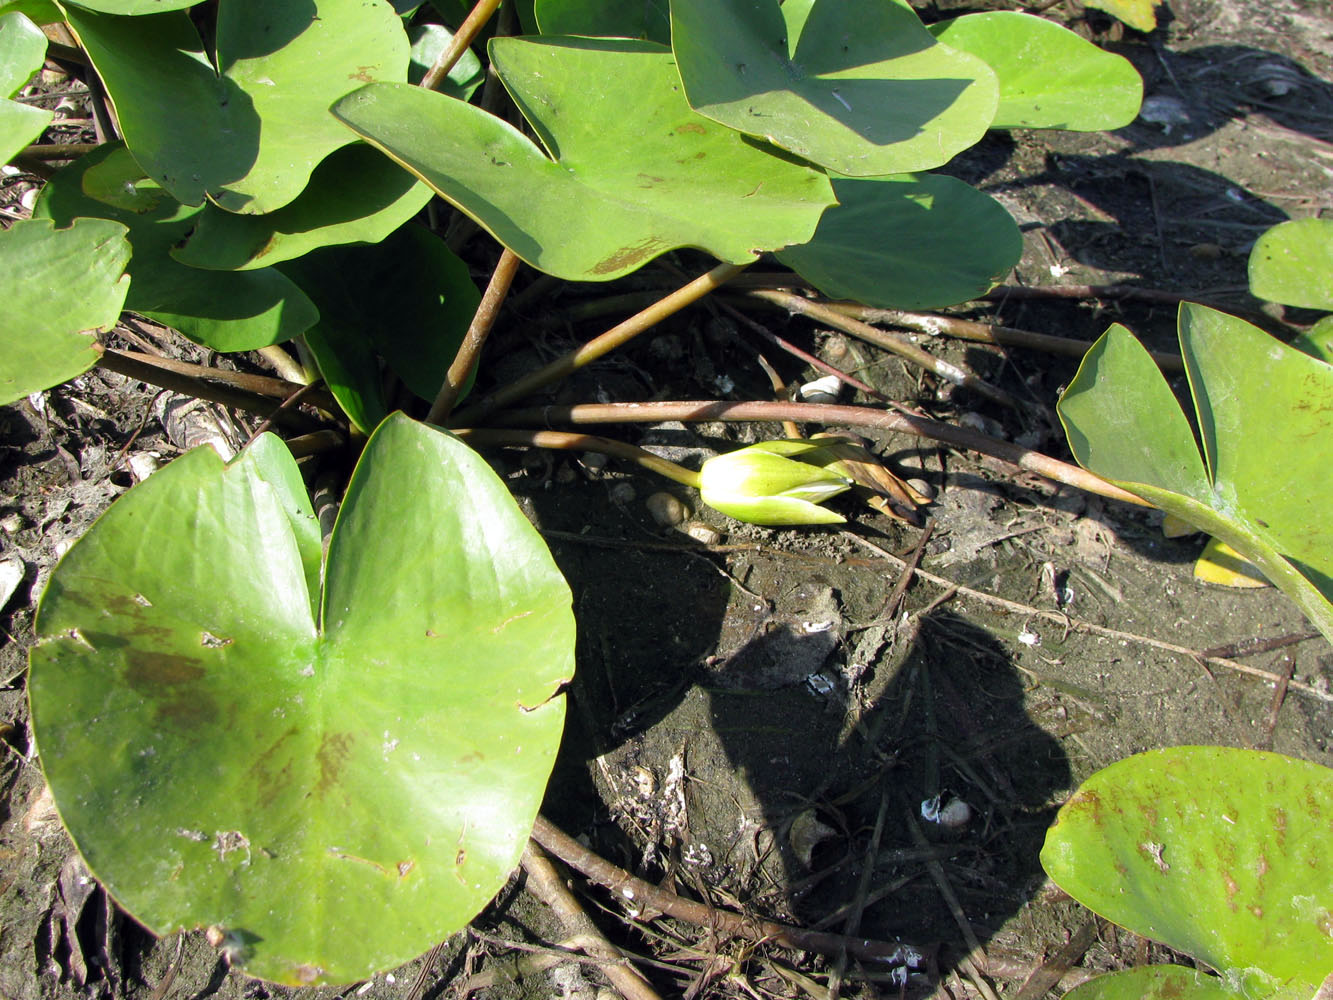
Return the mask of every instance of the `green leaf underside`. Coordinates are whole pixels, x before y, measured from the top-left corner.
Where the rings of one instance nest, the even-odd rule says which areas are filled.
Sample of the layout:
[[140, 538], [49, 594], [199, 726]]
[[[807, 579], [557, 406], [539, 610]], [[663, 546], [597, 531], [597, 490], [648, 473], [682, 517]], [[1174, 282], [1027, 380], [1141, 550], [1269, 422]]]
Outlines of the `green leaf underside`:
[[107, 143], [57, 173], [45, 186], [34, 209], [34, 216], [54, 219], [61, 226], [80, 216], [107, 218], [126, 225], [134, 251], [128, 267], [133, 279], [124, 306], [174, 327], [192, 339], [220, 351], [249, 350], [290, 339], [311, 326], [318, 317], [315, 307], [298, 287], [272, 267], [239, 273], [190, 268], [172, 258], [171, 252], [193, 228], [203, 209], [181, 205], [150, 181], [143, 181], [142, 172], [121, 143]]
[[1287, 346], [1240, 319], [1190, 303], [1181, 306], [1179, 332], [1203, 444], [1203, 457], [1169, 388], [1144, 349], [1122, 327], [1114, 326], [1090, 350], [1057, 408], [1078, 463], [1224, 541], [1261, 568], [1267, 578], [1286, 593], [1326, 635], [1333, 639], [1333, 535], [1322, 508], [1328, 469], [1333, 467], [1333, 436], [1327, 432], [1333, 405], [1333, 367]]
[[1255, 243], [1249, 258], [1249, 281], [1252, 294], [1259, 298], [1292, 306], [1333, 311], [1333, 219], [1307, 218], [1281, 223], [1265, 231]]
[[123, 226], [101, 219], [80, 219], [71, 228], [55, 229], [49, 220], [19, 220], [0, 233], [0, 272], [6, 276], [5, 293], [0, 299], [0, 405], [4, 405], [77, 376], [93, 366], [100, 356], [93, 333], [111, 327], [118, 319], [130, 281], [123, 274], [131, 253]]
[[1142, 96], [1142, 79], [1127, 58], [1104, 51], [1073, 32], [1043, 18], [1019, 12], [995, 11], [967, 15], [929, 25], [930, 32], [943, 43], [982, 59], [995, 71], [999, 82], [999, 103], [991, 128], [1046, 128], [1087, 131], [1121, 128], [1133, 122], [1139, 112]]
[[537, 0], [534, 9], [540, 31], [543, 35], [573, 35], [638, 38], [670, 45], [669, 0]]
[[244, 215], [228, 212], [209, 203], [195, 219], [195, 227], [184, 246], [171, 252], [174, 259], [195, 268], [252, 270], [295, 258], [320, 247], [358, 242], [378, 243], [419, 211], [433, 193], [374, 148], [358, 141], [333, 152], [315, 168], [308, 185], [294, 201], [266, 215]]
[[42, 765], [64, 820], [93, 872], [134, 916], [157, 933], [217, 924], [242, 946], [237, 964], [248, 974], [290, 984], [354, 981], [399, 964], [463, 926], [501, 886], [517, 862], [552, 765], [563, 718], [563, 700], [551, 696], [572, 670], [573, 630], [569, 592], [539, 538], [486, 464], [455, 438], [397, 415], [376, 430], [357, 467], [330, 543], [323, 600], [317, 596], [320, 537], [295, 464], [278, 440], [264, 435], [226, 469], [206, 447], [187, 454], [118, 501], [59, 564], [41, 606], [29, 688]]
[[831, 298], [846, 298], [879, 308], [932, 308], [965, 301], [983, 294], [1017, 262], [1022, 252], [1022, 235], [1005, 209], [989, 196], [954, 178], [938, 175], [901, 175], [874, 179], [833, 178], [833, 189], [839, 203], [825, 212], [811, 242], [779, 251], [776, 257]]
[[1333, 877], [1324, 859], [1333, 827], [1333, 770], [1276, 754], [1215, 747], [1179, 747], [1136, 755], [1098, 772], [1063, 806], [1040, 854], [1047, 873], [1070, 895], [1106, 918], [1204, 962], [1249, 996], [1265, 996], [1280, 988], [1308, 998], [1333, 967]]
[[0, 16], [0, 162], [6, 162], [27, 145], [37, 139], [54, 116], [50, 111], [7, 100], [21, 89], [43, 64], [47, 43], [45, 35], [26, 15], [18, 11], [8, 11]]
[[316, 302], [321, 320], [304, 334], [328, 386], [355, 424], [367, 433], [386, 414], [378, 356], [382, 357], [410, 390], [429, 401], [436, 395], [481, 298], [464, 262], [454, 255], [438, 237], [418, 226], [408, 225], [377, 245], [328, 248], [287, 263], [281, 268]]
[[673, 0], [672, 42], [689, 102], [700, 113], [730, 127], [764, 139], [835, 172], [853, 176], [874, 176], [931, 169], [979, 141], [994, 117], [999, 93], [995, 75], [982, 59], [937, 43], [909, 7], [877, 0], [791, 0], [780, 7], [775, 0]]
[[351, 0], [311, 0], [304, 4], [254, 4], [238, 0], [222, 0], [218, 7], [217, 48], [221, 74], [211, 64], [187, 11], [125, 17], [68, 6], [69, 22], [102, 77], [117, 112], [125, 140], [146, 172], [185, 205], [200, 206], [206, 195], [227, 211], [263, 214], [281, 208], [304, 190], [315, 164], [353, 138], [326, 113], [330, 104], [361, 85], [377, 79], [406, 80], [409, 45], [400, 21], [388, 5]]
[[[493, 65], [554, 160], [513, 127], [471, 105], [404, 85], [378, 84], [364, 88], [335, 105], [333, 113], [481, 224], [509, 249], [538, 269], [571, 280], [612, 280], [675, 247], [692, 246], [735, 263], [752, 261], [758, 252], [809, 240], [823, 209], [834, 202], [828, 179], [815, 170], [772, 155], [691, 111], [682, 97], [670, 52], [652, 43], [613, 39], [497, 38], [490, 44]], [[591, 81], [615, 81], [615, 87], [592, 86]], [[635, 95], [628, 107], [623, 94]]]
[[1158, 965], [1134, 968], [1098, 976], [1066, 993], [1067, 1000], [1243, 1000], [1244, 994], [1218, 979], [1195, 969], [1174, 965]]

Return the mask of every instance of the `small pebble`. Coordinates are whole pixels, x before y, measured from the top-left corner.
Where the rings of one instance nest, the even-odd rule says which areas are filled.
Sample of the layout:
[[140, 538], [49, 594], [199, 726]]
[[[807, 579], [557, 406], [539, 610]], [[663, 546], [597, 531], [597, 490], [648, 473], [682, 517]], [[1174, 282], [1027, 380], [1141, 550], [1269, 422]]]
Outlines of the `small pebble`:
[[11, 512], [0, 519], [0, 530], [2, 530], [7, 534], [13, 535], [23, 528], [24, 524], [24, 520], [21, 514], [17, 512]]
[[907, 484], [921, 496], [933, 500], [937, 494], [937, 490], [932, 484], [925, 480], [920, 478], [913, 478], [906, 480]]
[[610, 488], [609, 495], [612, 502], [623, 505], [631, 502], [636, 498], [637, 494], [632, 484], [622, 481], [615, 484]]
[[798, 395], [801, 401], [811, 403], [831, 404], [837, 402], [839, 392], [841, 388], [841, 381], [835, 376], [829, 375], [803, 384], [798, 391]]
[[676, 496], [664, 491], [659, 491], [648, 497], [645, 504], [654, 522], [661, 527], [672, 527], [682, 523], [689, 514], [685, 506]]
[[691, 521], [683, 526], [683, 530], [689, 537], [702, 544], [709, 545], [715, 545], [720, 543], [722, 535], [711, 526], [699, 521]]

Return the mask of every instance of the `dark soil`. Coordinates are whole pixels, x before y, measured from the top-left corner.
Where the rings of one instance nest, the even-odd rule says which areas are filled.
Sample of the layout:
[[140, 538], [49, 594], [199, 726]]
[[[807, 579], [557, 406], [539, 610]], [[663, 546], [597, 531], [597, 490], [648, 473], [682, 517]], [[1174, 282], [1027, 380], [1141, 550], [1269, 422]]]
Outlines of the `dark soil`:
[[[741, 525], [701, 507], [693, 494], [637, 470], [559, 455], [496, 451], [491, 457], [549, 543], [572, 588], [580, 635], [566, 738], [543, 813], [618, 865], [718, 906], [841, 932], [856, 901], [865, 902], [857, 935], [919, 944], [939, 958], [909, 985], [909, 995], [972, 996], [966, 953], [1005, 995], [1092, 918], [1046, 882], [1037, 854], [1056, 807], [1090, 773], [1135, 751], [1184, 743], [1260, 747], [1331, 765], [1333, 652], [1321, 638], [1234, 660], [1296, 681], [1280, 702], [1269, 682], [1160, 645], [1205, 650], [1312, 631], [1277, 591], [1210, 589], [1191, 576], [1201, 539], [1164, 539], [1158, 515], [1057, 487], [1004, 465], [886, 435], [874, 450], [939, 490], [921, 568], [964, 589], [918, 579], [899, 608], [886, 606], [901, 570], [875, 550], [910, 555], [922, 532], [847, 502], [848, 529], [769, 530]], [[1178, 293], [1251, 314], [1262, 308], [1245, 293], [1247, 250], [1272, 223], [1333, 211], [1333, 14], [1325, 0], [1170, 0], [1161, 30], [1145, 38], [1092, 11], [1071, 25], [1132, 60], [1144, 76], [1150, 116], [1112, 135], [1026, 132], [992, 136], [950, 169], [1002, 200], [1025, 230], [1025, 252], [1013, 285], [1123, 284]], [[158, 391], [99, 370], [0, 413], [0, 562], [19, 559], [25, 575], [1, 614], [0, 997], [262, 998], [293, 993], [232, 974], [199, 933], [157, 942], [118, 912], [83, 872], [45, 792], [27, 726], [23, 679], [35, 600], [56, 559], [148, 461], [179, 454], [161, 419]], [[793, 385], [817, 375], [753, 338], [716, 307], [703, 305], [557, 389], [560, 401], [772, 397], [755, 357], [761, 349]], [[790, 968], [823, 982], [832, 960], [709, 935], [708, 930], [632, 914], [594, 891], [587, 906], [609, 937], [660, 962], [646, 969], [663, 996], [801, 996]], [[1050, 454], [1067, 456], [1058, 428], [1019, 419], [806, 321], [756, 312], [753, 317], [888, 394], [946, 419], [978, 421]], [[499, 329], [485, 377], [502, 381], [603, 330], [610, 322], [573, 319], [569, 307], [627, 290], [672, 286], [676, 279], [651, 267], [616, 287], [578, 286], [549, 299], [519, 298]], [[1174, 349], [1174, 308], [1134, 299], [1064, 300], [1015, 296], [959, 313], [1089, 341], [1118, 321], [1161, 350]], [[446, 949], [426, 984], [426, 997], [445, 996], [509, 942], [559, 942], [566, 934], [515, 885]], [[929, 349], [1048, 405], [1074, 373], [1075, 361], [924, 337]], [[778, 430], [721, 424], [614, 429], [608, 433], [692, 459]], [[1055, 995], [1090, 973], [1162, 959], [1161, 949], [1101, 922]], [[601, 979], [593, 967], [567, 964], [496, 988], [491, 996], [593, 996]], [[971, 818], [953, 829], [923, 820], [922, 805], [936, 798], [966, 802]], [[686, 524], [663, 528], [649, 515], [648, 497], [666, 491], [684, 503]], [[349, 995], [406, 996], [420, 961]], [[853, 962], [845, 995], [900, 995]], [[5, 204], [19, 216], [31, 176], [4, 177]], [[480, 237], [468, 249], [481, 281], [494, 258]], [[942, 2], [918, 5], [929, 18], [985, 5]], [[1104, 630], [1098, 635], [1040, 614], [1059, 611]], [[256, 424], [240, 419], [227, 433], [242, 442]], [[694, 274], [708, 265], [683, 253], [675, 263]]]

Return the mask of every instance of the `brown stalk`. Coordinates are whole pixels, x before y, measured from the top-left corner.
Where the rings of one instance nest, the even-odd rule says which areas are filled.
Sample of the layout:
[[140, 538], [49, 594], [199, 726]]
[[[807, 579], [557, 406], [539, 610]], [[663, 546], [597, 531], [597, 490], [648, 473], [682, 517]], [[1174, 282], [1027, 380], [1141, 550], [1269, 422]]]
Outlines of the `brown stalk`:
[[896, 354], [949, 382], [966, 388], [1001, 405], [1020, 411], [1033, 409], [1032, 405], [989, 383], [961, 367], [939, 359], [904, 337], [884, 331], [846, 315], [832, 307], [786, 291], [756, 289], [746, 292], [748, 296], [819, 321], [850, 335]]
[[757, 941], [770, 941], [782, 947], [834, 955], [845, 949], [848, 955], [862, 960], [916, 967], [926, 960], [926, 950], [917, 947], [807, 930], [723, 910], [686, 899], [639, 879], [595, 854], [539, 814], [531, 838], [565, 863], [637, 907], [657, 910], [669, 916], [725, 934], [743, 937]]
[[624, 344], [725, 283], [743, 270], [745, 266], [725, 263], [719, 265], [580, 347], [538, 370], [513, 382], [487, 397], [456, 413], [453, 423], [460, 426], [468, 426], [479, 422], [495, 411], [530, 394], [539, 388], [568, 376], [578, 369]]
[[660, 1000], [659, 995], [622, 953], [606, 939], [564, 883], [546, 854], [538, 844], [530, 840], [523, 851], [522, 865], [528, 878], [527, 889], [552, 909], [568, 933], [581, 941], [583, 950], [597, 962], [598, 966], [625, 1000]]
[[420, 83], [421, 88], [436, 91], [463, 53], [473, 41], [500, 4], [501, 0], [479, 0], [472, 10], [454, 34], [450, 42], [437, 58]]
[[449, 415], [478, 359], [483, 345], [495, 322], [521, 261], [510, 249], [504, 248], [468, 329], [427, 416], [426, 422], [430, 424], [442, 424]]
[[527, 425], [661, 422], [665, 420], [745, 422], [780, 422], [786, 420], [835, 426], [868, 427], [913, 435], [989, 455], [1061, 483], [1138, 506], [1152, 507], [1144, 500], [1087, 471], [1016, 444], [964, 428], [910, 415], [854, 406], [778, 402], [668, 401], [660, 402], [597, 404], [540, 407], [506, 413], [497, 417], [496, 423]]

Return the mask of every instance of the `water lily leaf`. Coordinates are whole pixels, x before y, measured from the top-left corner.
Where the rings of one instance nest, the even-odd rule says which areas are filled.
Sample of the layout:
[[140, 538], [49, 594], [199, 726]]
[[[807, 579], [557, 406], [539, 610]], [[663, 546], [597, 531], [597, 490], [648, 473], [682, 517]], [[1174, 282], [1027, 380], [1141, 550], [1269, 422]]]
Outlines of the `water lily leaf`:
[[879, 308], [932, 308], [969, 300], [989, 290], [1018, 260], [1022, 251], [1022, 235], [1006, 210], [991, 197], [952, 177], [923, 174], [869, 179], [834, 178], [832, 184], [839, 203], [825, 212], [810, 242], [779, 251], [776, 257], [830, 297], [850, 299]]
[[66, 229], [55, 229], [49, 219], [20, 220], [0, 232], [0, 272], [6, 275], [5, 295], [0, 296], [0, 405], [4, 405], [77, 376], [93, 366], [101, 355], [93, 333], [110, 328], [119, 316], [130, 283], [124, 272], [131, 253], [124, 226], [101, 219], [79, 219]]
[[479, 303], [480, 295], [464, 262], [454, 255], [439, 237], [420, 227], [409, 224], [377, 245], [328, 248], [284, 264], [282, 268], [317, 304], [321, 320], [304, 335], [334, 396], [357, 426], [368, 432], [387, 412], [378, 357], [382, 357], [408, 388], [426, 400], [434, 400]]
[[1154, 965], [1135, 968], [1098, 976], [1064, 994], [1071, 1000], [1242, 1000], [1244, 993], [1230, 987], [1217, 978], [1195, 969], [1174, 965]]
[[162, 13], [185, 9], [195, 5], [200, 0], [77, 0], [77, 6], [86, 10], [113, 15], [136, 16]]
[[222, 352], [249, 350], [290, 339], [308, 328], [318, 317], [314, 306], [299, 288], [273, 268], [241, 272], [215, 271], [189, 267], [175, 260], [170, 252], [190, 234], [203, 210], [182, 205], [146, 176], [122, 144], [109, 142], [58, 172], [45, 186], [34, 209], [34, 217], [50, 218], [65, 226], [79, 216], [111, 219], [128, 227], [133, 253], [128, 269], [134, 279], [124, 306], [171, 326], [192, 339]]
[[1216, 747], [1180, 747], [1134, 755], [1094, 774], [1061, 809], [1040, 854], [1044, 868], [1062, 889], [1103, 917], [1206, 963], [1248, 996], [1267, 996], [1278, 990], [1308, 997], [1333, 969], [1333, 878], [1325, 859], [1333, 797], [1333, 770], [1276, 754]]
[[822, 211], [835, 200], [826, 176], [810, 168], [772, 155], [692, 111], [684, 100], [670, 51], [652, 43], [629, 39], [543, 38], [493, 38], [490, 47], [492, 63], [551, 157], [515, 128], [471, 105], [406, 85], [376, 84], [363, 88], [335, 105], [333, 113], [473, 218], [522, 259], [542, 271], [571, 280], [612, 280], [673, 248], [692, 245], [733, 263], [753, 261], [759, 252], [809, 240]]
[[1288, 305], [1321, 310], [1333, 310], [1333, 219], [1307, 218], [1281, 223], [1265, 231], [1255, 243], [1249, 258], [1249, 281], [1252, 294], [1259, 298]]
[[398, 414], [374, 433], [355, 471], [333, 533], [320, 594], [318, 529], [295, 463], [280, 441], [265, 434], [226, 467], [209, 448], [189, 452], [123, 496], [63, 558], [42, 600], [28, 686], [43, 768], [61, 815], [90, 869], [129, 913], [157, 934], [213, 925], [245, 973], [292, 985], [356, 981], [404, 962], [465, 925], [501, 887], [517, 863], [554, 761], [565, 709], [556, 692], [572, 670], [574, 633], [568, 589], [540, 538], [486, 462], [455, 438]]
[[1126, 58], [1103, 50], [1070, 30], [1039, 17], [1019, 12], [996, 11], [965, 15], [928, 26], [934, 37], [954, 48], [980, 57], [995, 71], [999, 82], [999, 104], [991, 128], [1046, 128], [1083, 131], [1118, 129], [1135, 121], [1142, 101], [1142, 78]]
[[[418, 85], [453, 38], [453, 32], [439, 24], [426, 24], [411, 28], [409, 35], [412, 40], [408, 81]], [[436, 89], [445, 94], [465, 101], [469, 100], [485, 79], [485, 72], [479, 59], [471, 48], [466, 48], [444, 79], [444, 83]]]
[[16, 12], [24, 14], [37, 25], [46, 25], [64, 21], [64, 15], [51, 0], [9, 0], [9, 2], [0, 2], [0, 15]]
[[320, 247], [359, 242], [378, 243], [423, 208], [433, 192], [384, 156], [364, 143], [353, 143], [334, 152], [316, 167], [307, 186], [296, 199], [276, 211], [265, 215], [243, 215], [225, 211], [209, 202], [195, 219], [195, 228], [183, 247], [171, 251], [174, 259], [197, 268], [251, 270], [295, 258]]
[[573, 35], [638, 38], [670, 45], [670, 25], [669, 0], [541, 0], [536, 0], [534, 10], [541, 33], [547, 35]]
[[1318, 628], [1333, 639], [1333, 528], [1323, 515], [1328, 469], [1333, 467], [1333, 447], [1328, 402], [1333, 396], [1333, 367], [1281, 343], [1243, 320], [1188, 302], [1180, 309], [1179, 336], [1198, 420], [1203, 456], [1168, 386], [1141, 345], [1122, 327], [1114, 326], [1092, 347], [1057, 408], [1078, 463], [1223, 541], [1260, 568], [1264, 576], [1296, 602]]
[[1082, 0], [1084, 6], [1105, 11], [1134, 29], [1147, 33], [1153, 31], [1157, 26], [1155, 8], [1161, 0]]
[[37, 138], [53, 118], [53, 112], [7, 100], [21, 89], [43, 64], [47, 43], [45, 35], [26, 15], [18, 11], [10, 11], [0, 15], [0, 162], [5, 162]]
[[373, 80], [406, 80], [409, 44], [400, 20], [389, 5], [351, 0], [310, 0], [301, 4], [256, 4], [238, 0], [221, 0], [218, 6], [215, 68], [187, 12], [176, 11], [131, 17], [67, 6], [69, 24], [87, 51], [114, 104], [126, 143], [147, 173], [184, 205], [200, 206], [206, 195], [227, 211], [263, 214], [280, 208], [300, 195], [317, 163], [353, 138], [327, 114], [328, 106], [355, 88]]
[[908, 6], [876, 0], [817, 0], [779, 5], [777, 0], [672, 0], [672, 43], [689, 103], [701, 114], [845, 175], [872, 176], [924, 170], [939, 166], [980, 140], [995, 115], [999, 93], [995, 75], [982, 59], [937, 42]]
[[1290, 346], [1329, 364], [1333, 364], [1333, 316], [1326, 316], [1314, 324], [1310, 329], [1299, 335], [1290, 342]]

